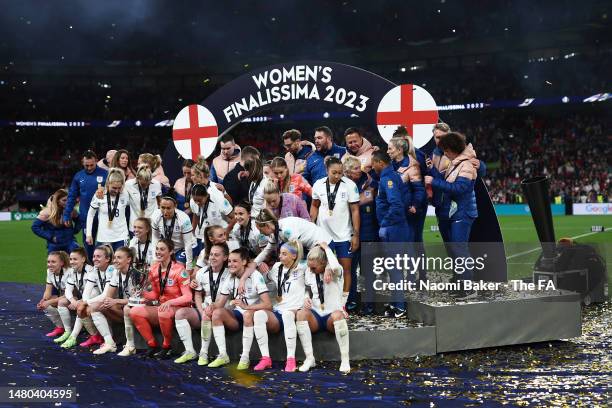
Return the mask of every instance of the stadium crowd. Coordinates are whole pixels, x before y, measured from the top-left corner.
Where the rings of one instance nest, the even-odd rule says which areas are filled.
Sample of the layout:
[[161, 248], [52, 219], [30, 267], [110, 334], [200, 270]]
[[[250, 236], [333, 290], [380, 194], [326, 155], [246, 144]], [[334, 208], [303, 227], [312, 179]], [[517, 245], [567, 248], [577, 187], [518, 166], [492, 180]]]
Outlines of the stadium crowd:
[[[605, 111], [573, 113], [556, 115], [547, 112], [507, 115], [503, 112], [476, 117], [453, 113], [449, 118], [477, 147], [478, 156], [488, 164], [489, 170], [484, 178], [494, 203], [525, 203], [520, 186], [520, 180], [530, 175], [547, 174], [551, 176], [551, 195], [553, 202], [565, 202], [566, 198], [575, 202], [612, 202], [612, 190], [610, 176], [612, 149], [609, 117]], [[5, 143], [0, 148], [5, 159], [0, 164], [0, 170], [7, 176], [0, 181], [0, 210], [23, 210], [39, 208], [36, 202], [27, 200], [27, 193], [39, 192], [47, 196], [58, 188], [69, 185], [71, 175], [79, 166], [75, 159], [85, 147], [102, 154], [115, 146], [119, 139], [128, 151], [147, 151], [162, 154], [167, 144], [169, 130], [165, 128], [133, 129], [83, 128], [57, 129], [18, 128], [11, 130], [3, 129]], [[239, 125], [232, 133], [239, 145], [249, 144], [264, 152], [265, 159], [270, 159], [283, 152], [278, 139], [286, 127], [281, 123], [260, 123]], [[363, 131], [365, 137], [379, 147], [385, 144], [375, 130], [365, 127]], [[335, 135], [341, 134], [344, 127], [337, 121], [329, 121]], [[310, 141], [314, 126], [300, 126], [303, 135]], [[52, 138], [58, 143], [45, 143]]]

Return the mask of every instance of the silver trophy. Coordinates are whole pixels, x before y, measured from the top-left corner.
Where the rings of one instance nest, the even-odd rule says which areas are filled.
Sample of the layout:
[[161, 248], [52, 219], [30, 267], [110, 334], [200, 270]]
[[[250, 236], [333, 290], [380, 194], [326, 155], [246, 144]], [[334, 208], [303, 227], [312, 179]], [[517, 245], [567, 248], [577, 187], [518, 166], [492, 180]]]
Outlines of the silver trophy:
[[148, 265], [144, 264], [140, 268], [136, 268], [132, 269], [130, 279], [130, 286], [131, 286], [129, 299], [128, 300], [128, 304], [130, 307], [134, 307], [146, 305], [148, 301], [141, 295], [145, 291], [149, 291], [151, 288], [151, 284], [149, 276]]

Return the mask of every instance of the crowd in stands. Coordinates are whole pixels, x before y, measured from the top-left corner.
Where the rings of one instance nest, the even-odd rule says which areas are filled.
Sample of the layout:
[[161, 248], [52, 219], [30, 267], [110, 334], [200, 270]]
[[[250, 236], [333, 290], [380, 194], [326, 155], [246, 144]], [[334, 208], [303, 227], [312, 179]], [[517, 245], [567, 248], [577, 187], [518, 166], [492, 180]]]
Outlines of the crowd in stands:
[[[523, 178], [543, 174], [551, 176], [551, 198], [560, 197], [563, 202], [567, 199], [577, 202], [612, 202], [611, 172], [612, 158], [610, 116], [604, 111], [566, 112], [555, 114], [548, 111], [524, 113], [509, 110], [486, 114], [445, 112], [443, 118], [473, 141], [479, 158], [487, 163], [488, 169], [485, 180], [494, 203], [524, 203], [520, 183]], [[3, 143], [0, 149], [5, 160], [0, 163], [0, 171], [5, 175], [0, 182], [0, 209], [17, 209], [17, 194], [42, 191], [49, 194], [60, 187], [69, 185], [71, 176], [80, 166], [78, 156], [89, 147], [101, 156], [119, 142], [129, 151], [135, 153], [146, 151], [162, 154], [171, 139], [170, 128], [111, 129], [105, 128], [2, 128]], [[251, 145], [263, 152], [268, 160], [283, 153], [280, 137], [284, 130], [297, 126], [308, 139], [312, 139], [313, 129], [319, 124], [307, 123], [276, 123], [242, 124], [231, 131], [239, 145]], [[354, 124], [340, 121], [328, 121], [339, 143], [344, 128]], [[363, 127], [364, 136], [375, 145], [382, 145], [383, 141], [373, 128]], [[22, 208], [38, 208], [29, 203]]]

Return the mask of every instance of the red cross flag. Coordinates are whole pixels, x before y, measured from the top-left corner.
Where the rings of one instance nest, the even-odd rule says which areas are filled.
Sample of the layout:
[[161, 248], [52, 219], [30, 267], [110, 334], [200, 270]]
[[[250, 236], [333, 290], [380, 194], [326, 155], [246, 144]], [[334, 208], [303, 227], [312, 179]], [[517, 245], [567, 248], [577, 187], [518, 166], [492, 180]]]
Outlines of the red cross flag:
[[415, 147], [419, 148], [427, 144], [432, 136], [432, 128], [434, 124], [438, 122], [438, 110], [435, 102], [432, 96], [423, 88], [413, 84], [403, 84], [392, 89], [382, 98], [377, 110], [377, 125], [379, 132], [384, 140], [388, 143], [398, 126], [405, 126], [410, 135], [412, 136]]
[[218, 132], [217, 122], [211, 112], [202, 105], [192, 104], [182, 109], [175, 118], [173, 126], [173, 138], [176, 149], [183, 158], [195, 160], [201, 155], [207, 158], [214, 150], [217, 142]]

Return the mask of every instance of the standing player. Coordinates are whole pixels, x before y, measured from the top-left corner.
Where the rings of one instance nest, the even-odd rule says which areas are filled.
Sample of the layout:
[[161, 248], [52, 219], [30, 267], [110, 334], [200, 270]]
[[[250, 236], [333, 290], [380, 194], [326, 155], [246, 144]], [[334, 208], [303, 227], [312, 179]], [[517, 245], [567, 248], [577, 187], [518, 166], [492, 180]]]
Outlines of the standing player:
[[230, 276], [227, 266], [229, 251], [226, 243], [213, 245], [210, 249], [208, 260], [208, 265], [197, 272], [195, 282], [195, 308], [190, 306], [177, 310], [175, 317], [175, 323], [177, 331], [185, 347], [185, 351], [182, 356], [176, 359], [174, 363], [184, 363], [197, 358], [192, 339], [192, 328], [200, 328], [201, 334], [201, 347], [198, 360], [198, 365], [203, 366], [208, 364], [208, 353], [212, 332], [212, 313], [219, 289]]
[[[109, 282], [114, 272], [114, 267], [110, 264], [113, 257], [113, 251], [111, 247], [107, 245], [103, 245], [96, 248], [93, 255], [93, 262], [94, 268], [88, 274], [82, 299], [77, 302], [77, 315], [82, 319], [91, 318], [99, 334], [109, 346], [115, 345], [110, 328], [106, 319], [103, 314], [99, 312], [93, 313], [88, 304], [89, 300], [98, 296], [103, 293], [106, 286]], [[95, 338], [91, 338], [79, 345], [83, 347], [88, 347], [98, 343]]]
[[[37, 310], [43, 311], [55, 326], [54, 330], [46, 334], [47, 337], [54, 337], [62, 335], [66, 332], [69, 332], [71, 328], [71, 317], [69, 312], [66, 308], [66, 313], [60, 313], [58, 305], [64, 294], [68, 272], [69, 260], [68, 254], [63, 251], [52, 251], [47, 257], [47, 266], [46, 287], [42, 298], [37, 305]], [[57, 295], [53, 295], [54, 289]]]
[[359, 249], [360, 242], [359, 235], [360, 231], [359, 196], [358, 188], [353, 181], [343, 175], [343, 165], [339, 158], [331, 157], [326, 160], [327, 176], [317, 181], [313, 187], [313, 199], [311, 209], [311, 219], [332, 236], [332, 241], [329, 245], [335, 253], [344, 271], [344, 279], [343, 306], [347, 301], [351, 285], [351, 254]]
[[192, 246], [193, 235], [192, 230], [192, 225], [188, 215], [176, 208], [177, 202], [173, 197], [165, 196], [161, 198], [160, 209], [156, 210], [152, 217], [153, 245], [157, 247], [156, 243], [163, 239], [170, 239], [173, 243], [174, 254], [176, 261], [185, 265], [187, 272], [191, 274], [193, 269]]
[[138, 166], [135, 179], [127, 180], [125, 184], [125, 189], [129, 196], [130, 214], [130, 219], [129, 228], [130, 232], [134, 233], [134, 222], [137, 218], [142, 217], [151, 218], [154, 211], [158, 208], [161, 199], [162, 191], [161, 183], [157, 180], [152, 179], [152, 175], [151, 171], [147, 165]]
[[296, 369], [295, 351], [296, 347], [297, 332], [295, 320], [297, 311], [303, 306], [305, 295], [305, 274], [307, 267], [301, 260], [303, 256], [302, 245], [297, 241], [291, 241], [282, 245], [279, 255], [279, 260], [266, 275], [267, 280], [273, 282], [276, 288], [276, 301], [272, 311], [266, 310], [259, 310], [254, 313], [254, 332], [262, 357], [260, 362], [254, 367], [254, 371], [261, 371], [272, 366], [268, 344], [268, 332], [276, 333], [283, 329], [287, 351], [287, 358], [285, 371], [293, 373]]
[[250, 183], [248, 195], [248, 202], [252, 204], [251, 215], [254, 219], [265, 206], [264, 193], [264, 187], [268, 182], [269, 179], [263, 174], [263, 164], [260, 158], [256, 157], [253, 157], [245, 161], [245, 170], [248, 174], [248, 179]]
[[105, 191], [99, 190], [91, 202], [87, 217], [87, 237], [86, 241], [90, 245], [94, 244], [93, 230], [95, 217], [98, 213], [97, 234], [95, 239], [96, 245], [108, 244], [115, 250], [121, 246], [125, 246], [129, 238], [128, 227], [126, 217], [126, 208], [129, 203], [129, 196], [124, 187], [125, 183], [125, 177], [122, 170], [115, 168], [111, 168], [109, 173]]
[[[70, 268], [66, 283], [65, 300], [60, 302], [60, 306], [68, 308], [71, 313], [76, 313], [78, 301], [82, 299], [85, 288], [87, 277], [94, 268], [87, 264], [87, 255], [84, 248], [77, 248], [70, 253]], [[66, 349], [74, 347], [77, 341], [77, 338], [81, 331], [84, 325], [90, 337], [84, 342], [101, 343], [103, 341], [96, 329], [91, 318], [89, 317], [83, 319], [77, 316], [71, 332], [62, 342], [61, 347]]]
[[306, 285], [310, 287], [313, 294], [313, 299], [307, 298], [304, 303], [304, 307], [297, 312], [297, 330], [305, 355], [305, 359], [299, 370], [304, 372], [315, 366], [315, 359], [312, 346], [312, 337], [311, 333], [315, 333], [326, 330], [335, 334], [339, 346], [341, 358], [340, 371], [344, 373], [350, 372], [349, 349], [349, 333], [342, 302], [343, 278], [342, 268], [332, 256], [332, 253], [325, 243], [311, 249], [306, 260], [310, 271], [306, 271]]
[[[66, 227], [72, 227], [72, 215], [77, 199], [79, 200], [79, 220], [82, 231], [82, 239], [89, 259], [92, 259], [94, 248], [93, 244], [88, 244], [86, 239], [87, 235], [86, 228], [88, 211], [90, 206], [90, 203], [97, 189], [105, 183], [108, 172], [104, 169], [100, 168], [96, 165], [97, 159], [95, 153], [89, 150], [83, 154], [82, 163], [84, 169], [76, 173], [72, 180], [68, 195], [66, 206], [63, 213], [63, 221]], [[96, 231], [92, 231], [93, 236]]]
[[[177, 262], [174, 258], [174, 242], [166, 238], [157, 242], [155, 251], [156, 261], [149, 270], [149, 279], [151, 283], [151, 290], [143, 293], [143, 297], [152, 303], [149, 305], [144, 305], [130, 308], [129, 317], [149, 346], [148, 356], [164, 359], [171, 358], [171, 344], [173, 333], [175, 311], [191, 304], [192, 294], [189, 284], [189, 275], [185, 269], [184, 264]], [[159, 326], [164, 337], [161, 350], [152, 332], [152, 326]]]
[[[219, 353], [218, 357], [207, 366], [213, 368], [227, 365], [230, 361], [227, 353], [225, 339], [225, 328], [236, 332], [244, 323], [242, 338], [242, 353], [237, 369], [244, 370], [248, 368], [250, 363], [249, 356], [254, 334], [253, 314], [258, 310], [271, 310], [272, 305], [263, 276], [258, 271], [254, 271], [246, 280], [244, 293], [239, 295], [238, 290], [240, 279], [245, 273], [249, 260], [247, 248], [240, 248], [231, 252], [228, 259], [228, 266], [231, 276], [219, 290], [212, 314], [212, 330]], [[234, 307], [233, 311], [226, 309], [225, 305], [228, 299]]]

